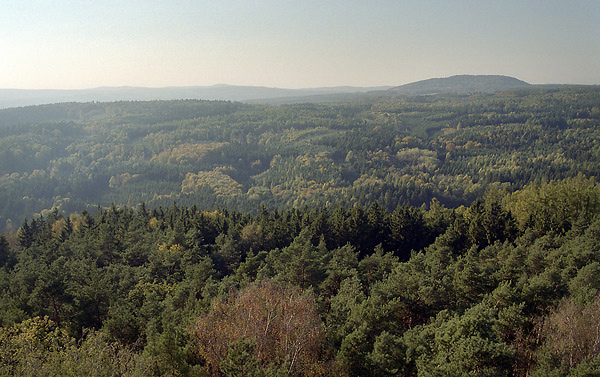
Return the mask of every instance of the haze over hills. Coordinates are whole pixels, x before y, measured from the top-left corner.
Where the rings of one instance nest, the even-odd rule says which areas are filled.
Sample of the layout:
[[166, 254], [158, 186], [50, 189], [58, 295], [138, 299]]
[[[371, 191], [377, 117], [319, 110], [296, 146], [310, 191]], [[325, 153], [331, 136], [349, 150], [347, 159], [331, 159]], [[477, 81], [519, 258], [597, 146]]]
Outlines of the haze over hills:
[[297, 89], [289, 89], [258, 86], [246, 86], [224, 85], [152, 88], [136, 87], [104, 87], [76, 90], [51, 90], [0, 89], [0, 108], [21, 107], [35, 105], [70, 102], [102, 102], [187, 99], [218, 100], [226, 100], [253, 103], [264, 103], [277, 104], [307, 102], [315, 103], [345, 100], [369, 94], [386, 95], [427, 95], [445, 93], [463, 94], [480, 93], [491, 93], [509, 90], [535, 88], [548, 85], [533, 85], [513, 77], [496, 75], [458, 75], [445, 78], [434, 78], [397, 86], [360, 87], [348, 86]]
[[90, 89], [72, 90], [34, 90], [12, 89], [0, 89], [0, 108], [18, 107], [44, 104], [68, 102], [90, 102], [94, 101], [101, 102], [126, 101], [191, 99], [243, 101], [326, 95], [332, 94], [362, 93], [374, 90], [384, 90], [391, 87], [354, 87], [348, 86], [319, 88], [289, 89], [253, 86], [215, 85], [209, 86], [173, 87], [155, 88], [133, 87], [102, 87]]

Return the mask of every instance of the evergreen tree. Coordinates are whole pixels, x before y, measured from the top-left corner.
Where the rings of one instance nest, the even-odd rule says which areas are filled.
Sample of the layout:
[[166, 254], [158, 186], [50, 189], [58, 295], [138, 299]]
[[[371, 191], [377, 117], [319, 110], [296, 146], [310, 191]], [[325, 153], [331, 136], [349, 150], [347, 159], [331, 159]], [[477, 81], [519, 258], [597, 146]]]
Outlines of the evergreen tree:
[[12, 258], [13, 258], [11, 250], [7, 240], [6, 240], [5, 236], [0, 234], [0, 267], [8, 266], [12, 264]]

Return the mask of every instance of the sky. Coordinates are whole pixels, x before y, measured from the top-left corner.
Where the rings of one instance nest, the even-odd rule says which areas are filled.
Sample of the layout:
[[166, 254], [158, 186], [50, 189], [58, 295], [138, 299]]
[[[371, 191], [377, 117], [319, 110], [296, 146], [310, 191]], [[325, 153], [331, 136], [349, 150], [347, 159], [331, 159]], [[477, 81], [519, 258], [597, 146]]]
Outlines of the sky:
[[600, 84], [600, 0], [418, 0], [255, 0], [20, 0], [0, 0], [0, 88], [33, 89], [77, 89], [113, 86], [165, 87], [170, 86], [250, 85], [289, 88], [306, 88], [332, 86], [393, 86], [430, 78], [466, 74], [494, 74], [512, 76], [534, 84], [562, 83], [583, 84]]

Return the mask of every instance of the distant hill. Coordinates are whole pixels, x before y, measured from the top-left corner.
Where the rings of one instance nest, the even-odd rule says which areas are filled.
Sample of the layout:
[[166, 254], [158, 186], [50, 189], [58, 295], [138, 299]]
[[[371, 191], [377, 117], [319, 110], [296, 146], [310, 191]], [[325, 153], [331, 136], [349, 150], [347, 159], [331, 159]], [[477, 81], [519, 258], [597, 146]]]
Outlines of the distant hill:
[[351, 100], [365, 96], [406, 95], [410, 96], [429, 95], [441, 93], [469, 94], [474, 93], [491, 93], [509, 90], [541, 88], [561, 88], [569, 85], [533, 85], [513, 77], [497, 75], [458, 75], [445, 78], [434, 78], [397, 86], [359, 87], [349, 86], [291, 89], [257, 86], [224, 85], [154, 88], [138, 87], [104, 87], [76, 90], [42, 90], [0, 89], [0, 109], [70, 102], [103, 102], [194, 99], [202, 100], [223, 100], [243, 102], [254, 104], [332, 103]]
[[290, 100], [303, 97], [321, 96], [335, 94], [347, 94], [362, 93], [374, 90], [384, 90], [391, 87], [353, 87], [349, 86], [297, 89], [287, 89], [256, 86], [213, 85], [215, 86], [208, 86], [172, 87], [156, 88], [132, 87], [105, 87], [77, 90], [38, 90], [0, 89], [0, 108], [20, 107], [34, 105], [70, 102], [103, 102], [126, 101], [164, 100], [190, 99], [244, 101], [271, 102], [280, 99], [287, 99], [282, 102], [295, 102]]
[[508, 90], [531, 88], [533, 85], [513, 77], [497, 75], [458, 75], [445, 78], [434, 78], [415, 82], [396, 87], [389, 89], [390, 92], [407, 95], [427, 95], [441, 93], [446, 93], [467, 94], [481, 92], [486, 93], [490, 93]]

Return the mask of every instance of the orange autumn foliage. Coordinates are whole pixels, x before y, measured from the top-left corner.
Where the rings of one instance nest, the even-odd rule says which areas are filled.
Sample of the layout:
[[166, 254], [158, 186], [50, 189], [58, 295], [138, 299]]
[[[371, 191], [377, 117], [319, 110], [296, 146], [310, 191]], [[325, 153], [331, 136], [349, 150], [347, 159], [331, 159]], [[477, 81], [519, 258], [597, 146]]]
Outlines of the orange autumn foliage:
[[209, 313], [198, 320], [192, 332], [198, 354], [206, 363], [214, 374], [218, 374], [219, 365], [226, 357], [230, 345], [244, 339], [252, 341], [255, 345], [254, 350], [255, 356], [264, 368], [270, 366], [285, 367], [291, 375], [322, 375], [320, 356], [321, 347], [324, 337], [324, 330], [316, 310], [314, 297], [290, 285], [280, 284], [269, 279], [249, 287], [240, 292], [230, 294], [226, 300], [215, 300]]

